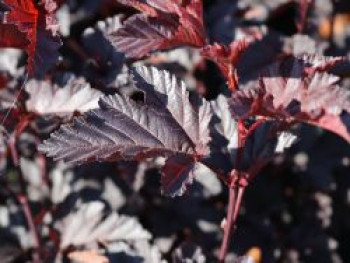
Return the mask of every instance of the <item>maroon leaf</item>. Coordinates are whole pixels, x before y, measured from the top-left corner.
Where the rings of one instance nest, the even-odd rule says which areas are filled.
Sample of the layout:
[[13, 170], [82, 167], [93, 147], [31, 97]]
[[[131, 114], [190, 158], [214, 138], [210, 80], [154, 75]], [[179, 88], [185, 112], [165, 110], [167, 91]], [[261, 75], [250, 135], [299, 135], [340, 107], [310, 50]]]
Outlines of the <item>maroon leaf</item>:
[[349, 132], [350, 126], [349, 120], [350, 106], [350, 91], [341, 88], [337, 85], [338, 77], [323, 72], [340, 59], [336, 58], [322, 58], [307, 56], [298, 59], [290, 58], [277, 62], [270, 66], [263, 74], [260, 80], [260, 86], [234, 92], [231, 101], [231, 109], [234, 116], [238, 118], [245, 118], [255, 115], [259, 115], [282, 121], [291, 124], [295, 122], [304, 122], [324, 128], [342, 136], [345, 140], [350, 141], [350, 136]]
[[184, 156], [180, 155], [175, 155], [168, 158], [165, 164], [162, 169], [161, 184], [162, 190], [161, 188], [163, 194], [173, 196], [177, 195], [181, 195], [185, 192], [187, 188], [193, 181], [195, 177], [196, 171], [202, 164], [198, 163], [191, 157]]
[[161, 23], [155, 18], [142, 14], [138, 14], [133, 16], [126, 20], [123, 27], [117, 31], [109, 35], [109, 39], [114, 46], [121, 52], [125, 53], [127, 57], [132, 57], [137, 58], [142, 57], [147, 54], [152, 50], [158, 49], [162, 49], [165, 43], [164, 39], [169, 39], [171, 38], [176, 27], [170, 22], [165, 21], [165, 20]]
[[228, 81], [231, 88], [234, 89], [238, 80], [238, 77], [235, 69], [242, 55], [248, 47], [252, 42], [248, 40], [244, 39], [242, 40], [238, 40], [231, 43], [229, 47], [216, 43], [212, 45], [208, 45], [203, 48], [202, 53], [203, 56], [213, 61], [217, 64], [221, 71]]
[[167, 49], [181, 45], [188, 45], [198, 47], [202, 47], [205, 43], [206, 36], [203, 24], [202, 4], [200, 0], [183, 1], [182, 3], [170, 0], [165, 1], [155, 0], [134, 0], [130, 1], [122, 0], [117, 0], [126, 5], [132, 6], [144, 14], [137, 14], [126, 20], [122, 28], [109, 34], [108, 38], [111, 42], [120, 52], [124, 52], [127, 57], [139, 58], [148, 55], [151, 51]]
[[217, 43], [204, 47], [202, 52], [203, 56], [207, 57], [217, 63], [221, 70], [226, 77], [229, 73], [230, 66], [234, 67], [237, 65], [242, 54], [252, 42], [244, 39], [242, 40], [238, 40], [231, 43], [228, 47]]
[[72, 125], [64, 125], [46, 141], [40, 146], [40, 150], [57, 159], [63, 159], [71, 163], [79, 163], [97, 160], [116, 160], [120, 159], [135, 160], [156, 156], [164, 156], [168, 159], [163, 170], [164, 191], [171, 195], [180, 195], [186, 189], [186, 185], [191, 181], [197, 165], [196, 162], [208, 153], [209, 132], [208, 127], [211, 116], [210, 104], [202, 99], [200, 107], [193, 106], [189, 101], [185, 85], [167, 72], [158, 70], [154, 68], [138, 67], [136, 71], [141, 80], [136, 85], [145, 92], [146, 99], [144, 104], [137, 103], [123, 96], [116, 95], [103, 98], [100, 102], [100, 109], [88, 112], [82, 117], [76, 118]]
[[[11, 10], [4, 14], [4, 18], [1, 25], [0, 30], [1, 34], [5, 34], [8, 40], [5, 42], [0, 40], [0, 47], [12, 47], [25, 49], [28, 55], [28, 72], [30, 76], [35, 74], [42, 75], [45, 70], [56, 62], [58, 58], [58, 50], [61, 45], [61, 42], [57, 32], [58, 26], [53, 12], [56, 10], [57, 4], [52, 0], [41, 0], [38, 5], [34, 0], [23, 1], [25, 0], [3, 0], [4, 4]], [[15, 37], [19, 35], [19, 39]]]

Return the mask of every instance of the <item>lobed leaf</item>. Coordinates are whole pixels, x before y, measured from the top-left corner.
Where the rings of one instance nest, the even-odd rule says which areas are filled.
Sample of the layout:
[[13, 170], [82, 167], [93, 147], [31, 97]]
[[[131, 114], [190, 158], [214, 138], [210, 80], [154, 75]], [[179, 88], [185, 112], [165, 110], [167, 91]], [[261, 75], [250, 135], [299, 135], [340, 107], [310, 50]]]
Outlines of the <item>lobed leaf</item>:
[[197, 161], [209, 153], [207, 145], [210, 139], [208, 128], [211, 116], [210, 104], [203, 100], [200, 101], [202, 105], [198, 107], [190, 103], [185, 85], [167, 72], [158, 70], [154, 68], [138, 67], [135, 74], [138, 78], [137, 87], [145, 92], [145, 104], [139, 104], [124, 96], [116, 95], [105, 97], [100, 100], [100, 109], [88, 112], [82, 117], [76, 118], [72, 125], [64, 125], [46, 141], [39, 148], [48, 155], [72, 163], [79, 163], [97, 160], [115, 160], [119, 159], [138, 160], [149, 157], [162, 156], [168, 158], [163, 169], [164, 192], [173, 195], [181, 195], [192, 180]]
[[143, 13], [132, 16], [126, 20], [123, 27], [109, 34], [108, 38], [118, 51], [124, 52], [127, 57], [138, 58], [144, 57], [153, 51], [167, 49], [181, 45], [188, 45], [198, 47], [202, 47], [205, 43], [206, 36], [203, 23], [203, 17], [202, 4], [200, 0], [195, 0], [179, 2], [168, 0], [164, 1], [154, 0], [134, 0], [130, 1], [122, 0], [117, 0], [121, 3], [133, 7]]
[[92, 109], [98, 108], [98, 100], [103, 94], [99, 91], [91, 88], [89, 84], [83, 78], [71, 78], [64, 87], [61, 87], [48, 81], [29, 80], [25, 87], [25, 91], [29, 94], [29, 98], [26, 102], [26, 106], [27, 110], [42, 115], [54, 114], [61, 116], [71, 116], [76, 112], [84, 113], [85, 112]]
[[350, 106], [350, 91], [340, 88], [337, 84], [339, 78], [324, 72], [324, 71], [340, 60], [337, 58], [319, 58], [315, 56], [305, 56], [300, 58], [289, 58], [271, 65], [262, 75], [259, 86], [234, 92], [231, 101], [231, 109], [234, 116], [238, 118], [248, 118], [254, 115], [259, 115], [267, 117], [291, 124], [295, 122], [303, 122], [318, 126], [331, 131], [343, 137], [345, 140], [350, 141], [350, 136], [349, 132], [350, 126], [349, 120]]
[[79, 246], [95, 242], [109, 242], [121, 240], [133, 241], [143, 239], [149, 239], [151, 236], [135, 219], [127, 216], [119, 215], [116, 213], [110, 213], [106, 218], [104, 213], [105, 205], [99, 201], [95, 201], [82, 205], [77, 211], [71, 213], [60, 221], [56, 222], [55, 227], [59, 230], [61, 237], [60, 248], [66, 248], [70, 245]]
[[160, 22], [160, 21], [152, 17], [142, 14], [138, 14], [131, 17], [125, 21], [123, 27], [115, 32], [110, 34], [108, 38], [118, 51], [125, 53], [126, 57], [140, 58], [148, 54], [152, 50], [160, 49], [164, 48], [166, 42], [165, 39], [170, 39], [173, 35], [176, 28], [172, 22], [164, 20]]

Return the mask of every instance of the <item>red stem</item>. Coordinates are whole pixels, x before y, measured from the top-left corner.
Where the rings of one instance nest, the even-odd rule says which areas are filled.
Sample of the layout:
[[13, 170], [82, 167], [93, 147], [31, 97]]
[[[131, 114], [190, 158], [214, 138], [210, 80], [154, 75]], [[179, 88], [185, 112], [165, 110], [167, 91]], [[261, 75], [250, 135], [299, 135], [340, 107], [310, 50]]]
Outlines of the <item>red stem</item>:
[[245, 191], [246, 186], [239, 186], [238, 191], [236, 204], [235, 208], [236, 208], [234, 211], [234, 221], [236, 224], [236, 220], [237, 220], [240, 209], [243, 196], [243, 195]]
[[41, 263], [42, 261], [40, 257], [40, 253], [39, 253], [41, 245], [39, 235], [35, 226], [32, 214], [29, 205], [27, 197], [24, 195], [20, 195], [17, 197], [19, 202], [22, 206], [28, 225], [29, 229], [31, 233], [34, 238], [34, 249], [35, 247], [33, 254], [33, 262], [37, 263]]
[[229, 192], [229, 199], [228, 210], [224, 227], [224, 235], [221, 246], [220, 251], [219, 258], [219, 262], [224, 262], [228, 249], [228, 248], [232, 234], [232, 228], [235, 222], [234, 221], [234, 213], [236, 201], [236, 192], [234, 188], [230, 187]]
[[257, 120], [248, 130], [246, 136], [247, 137], [260, 127], [260, 126], [266, 122], [266, 118], [264, 118]]
[[18, 153], [16, 147], [16, 139], [13, 135], [9, 140], [9, 150], [11, 155], [12, 161], [15, 167], [16, 165], [16, 168], [19, 164], [19, 158]]
[[230, 90], [237, 90], [238, 88], [238, 76], [236, 71], [235, 68], [231, 65], [229, 70], [228, 81], [228, 86]]
[[31, 122], [35, 115], [29, 114], [23, 118], [16, 126], [14, 133], [11, 136], [9, 140], [9, 146], [10, 152], [14, 166], [18, 166], [19, 164], [19, 158], [18, 153], [16, 147], [16, 143], [18, 138], [22, 133], [28, 126]]
[[238, 216], [240, 209], [243, 196], [246, 186], [240, 186], [232, 188], [230, 188], [229, 196], [229, 200], [228, 211], [225, 224], [224, 227], [224, 237], [221, 245], [219, 257], [219, 262], [224, 262], [227, 254], [231, 239], [232, 236], [236, 228], [236, 225]]
[[304, 32], [304, 31], [306, 27], [307, 22], [307, 18], [310, 7], [313, 2], [313, 0], [300, 0], [299, 4], [300, 20], [298, 24], [297, 23], [298, 33], [301, 34]]
[[227, 254], [230, 243], [231, 238], [236, 226], [237, 219], [240, 208], [243, 195], [246, 185], [241, 183], [242, 175], [240, 172], [240, 166], [243, 155], [243, 150], [245, 142], [246, 134], [243, 121], [239, 119], [238, 124], [238, 140], [236, 160], [236, 169], [231, 174], [231, 179], [229, 191], [229, 201], [228, 208], [225, 225], [224, 226], [224, 237], [221, 246], [219, 256], [219, 262], [224, 262]]

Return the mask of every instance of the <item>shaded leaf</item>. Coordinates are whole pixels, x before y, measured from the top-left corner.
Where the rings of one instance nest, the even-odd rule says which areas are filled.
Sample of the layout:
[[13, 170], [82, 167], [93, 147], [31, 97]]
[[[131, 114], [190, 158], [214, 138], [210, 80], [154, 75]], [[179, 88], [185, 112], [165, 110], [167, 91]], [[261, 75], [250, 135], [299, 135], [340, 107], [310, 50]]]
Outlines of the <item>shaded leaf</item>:
[[[281, 132], [278, 122], [269, 121], [258, 127], [253, 133], [249, 135], [246, 141], [240, 166], [243, 171], [247, 171], [251, 169], [259, 169], [271, 160], [275, 156], [284, 152], [293, 145], [297, 138], [296, 136], [288, 132]], [[227, 172], [233, 169], [237, 169], [235, 161], [236, 161], [238, 138], [238, 126], [236, 121], [230, 113], [229, 100], [223, 96], [219, 96], [217, 100], [212, 102], [213, 111], [215, 115], [219, 120], [215, 125], [213, 131], [216, 144], [211, 145], [216, 154], [206, 161], [215, 166], [217, 166]], [[232, 166], [227, 168], [227, 164]], [[218, 135], [221, 135], [221, 139]]]
[[116, 76], [122, 71], [124, 63], [124, 55], [116, 50], [106, 38], [105, 36], [121, 27], [121, 15], [115, 15], [117, 16], [110, 17], [103, 21], [99, 21], [94, 28], [87, 28], [84, 32], [82, 38], [82, 42], [88, 54], [96, 63], [96, 70], [92, 71], [88, 71], [86, 75], [89, 79], [93, 80], [100, 79], [109, 84], [116, 79]]
[[297, 141], [297, 136], [290, 132], [285, 131], [281, 131], [281, 129], [278, 122], [266, 122], [258, 128], [248, 137], [243, 154], [243, 160], [241, 166], [244, 170], [251, 170], [251, 172], [254, 176], [264, 166], [276, 156], [285, 152]]

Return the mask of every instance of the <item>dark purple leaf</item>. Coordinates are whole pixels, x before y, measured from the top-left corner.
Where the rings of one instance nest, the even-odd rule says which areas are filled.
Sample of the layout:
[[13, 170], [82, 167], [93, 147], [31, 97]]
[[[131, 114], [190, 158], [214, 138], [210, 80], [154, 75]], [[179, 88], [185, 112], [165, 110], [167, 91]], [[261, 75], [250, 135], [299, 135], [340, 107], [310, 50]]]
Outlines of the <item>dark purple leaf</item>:
[[149, 55], [151, 51], [166, 49], [182, 45], [188, 45], [198, 47], [202, 47], [206, 41], [206, 37], [203, 22], [202, 5], [201, 0], [193, 0], [180, 3], [173, 1], [147, 0], [149, 1], [135, 0], [131, 1], [119, 0], [123, 4], [128, 5], [142, 12], [143, 13], [134, 15], [125, 21], [124, 26], [120, 29], [110, 34], [108, 38], [111, 42], [120, 52], [124, 52], [127, 57], [140, 58]]
[[[65, 125], [40, 146], [40, 150], [57, 159], [63, 159], [71, 163], [79, 163], [97, 160], [116, 160], [120, 159], [135, 160], [156, 156], [172, 157], [167, 160], [163, 173], [169, 173], [174, 175], [174, 181], [179, 180], [184, 183], [178, 183], [171, 181], [170, 185], [165, 185], [166, 192], [172, 195], [181, 194], [191, 178], [194, 170], [187, 167], [196, 167], [196, 162], [203, 156], [207, 155], [209, 138], [208, 126], [211, 116], [210, 104], [201, 99], [202, 106], [198, 107], [190, 104], [185, 85], [167, 72], [152, 68], [140, 67], [135, 70], [144, 81], [138, 81], [137, 86], [146, 93], [145, 104], [139, 104], [123, 96], [116, 95], [103, 98], [100, 102], [100, 109], [88, 112], [82, 117], [75, 119], [73, 125]], [[183, 166], [174, 170], [167, 167]]]
[[[247, 171], [254, 168], [253, 166], [263, 167], [267, 163], [274, 157], [285, 152], [296, 140], [296, 136], [288, 132], [281, 132], [278, 126], [279, 122], [267, 122], [257, 129], [247, 138], [243, 153], [243, 157], [240, 164], [240, 170]], [[218, 122], [214, 125], [212, 148], [213, 156], [209, 159], [206, 160], [212, 165], [227, 172], [233, 169], [237, 169], [236, 163], [236, 158], [238, 147], [238, 127], [237, 122], [232, 116], [229, 109], [228, 99], [223, 96], [219, 96], [216, 101], [212, 101], [214, 116], [218, 118]], [[230, 166], [229, 169], [225, 167]]]
[[119, 15], [115, 15], [117, 16], [110, 17], [103, 21], [99, 21], [94, 28], [87, 28], [84, 32], [82, 38], [82, 43], [85, 49], [89, 56], [93, 59], [96, 64], [93, 71], [89, 70], [86, 75], [89, 80], [96, 81], [102, 81], [103, 83], [110, 84], [114, 82], [119, 74], [123, 70], [124, 62], [125, 62], [124, 55], [121, 53], [116, 51], [115, 49], [107, 39], [106, 36], [111, 32], [115, 31], [121, 27], [121, 21], [122, 17]]

